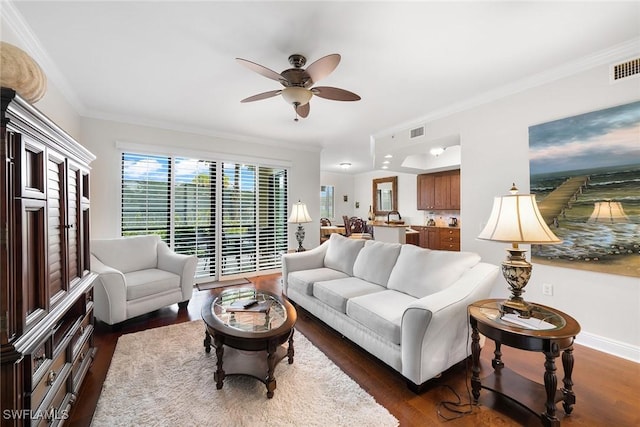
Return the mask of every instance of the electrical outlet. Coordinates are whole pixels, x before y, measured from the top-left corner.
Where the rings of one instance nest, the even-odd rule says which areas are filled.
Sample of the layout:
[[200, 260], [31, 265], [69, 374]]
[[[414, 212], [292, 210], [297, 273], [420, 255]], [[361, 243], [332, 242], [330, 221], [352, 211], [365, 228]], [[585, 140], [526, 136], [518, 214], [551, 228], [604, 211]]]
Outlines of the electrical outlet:
[[549, 296], [553, 296], [553, 285], [548, 283], [546, 283], [542, 285], [542, 294], [545, 295]]

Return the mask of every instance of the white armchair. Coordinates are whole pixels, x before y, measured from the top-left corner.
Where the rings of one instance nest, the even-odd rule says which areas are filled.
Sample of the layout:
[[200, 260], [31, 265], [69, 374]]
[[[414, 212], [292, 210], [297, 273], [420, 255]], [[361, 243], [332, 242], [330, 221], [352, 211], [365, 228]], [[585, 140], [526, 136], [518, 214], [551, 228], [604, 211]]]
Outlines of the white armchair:
[[176, 303], [181, 307], [186, 307], [192, 295], [194, 276], [198, 257], [174, 253], [157, 235], [140, 236], [95, 240], [91, 240], [91, 269], [99, 275], [94, 288], [94, 313], [96, 318], [110, 325], [116, 324], [126, 320], [161, 308]]

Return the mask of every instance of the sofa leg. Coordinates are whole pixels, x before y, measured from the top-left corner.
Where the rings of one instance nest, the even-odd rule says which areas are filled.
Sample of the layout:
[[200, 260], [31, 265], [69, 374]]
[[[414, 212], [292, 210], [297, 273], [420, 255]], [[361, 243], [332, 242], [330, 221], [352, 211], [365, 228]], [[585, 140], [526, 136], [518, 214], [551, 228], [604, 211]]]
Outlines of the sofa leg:
[[190, 300], [185, 300], [187, 301], [183, 301], [178, 303], [179, 309], [182, 309], [187, 307], [189, 303]]
[[427, 381], [419, 385], [409, 380], [406, 381], [406, 382], [409, 389], [416, 394], [419, 394], [423, 392], [427, 389], [427, 385], [429, 381]]

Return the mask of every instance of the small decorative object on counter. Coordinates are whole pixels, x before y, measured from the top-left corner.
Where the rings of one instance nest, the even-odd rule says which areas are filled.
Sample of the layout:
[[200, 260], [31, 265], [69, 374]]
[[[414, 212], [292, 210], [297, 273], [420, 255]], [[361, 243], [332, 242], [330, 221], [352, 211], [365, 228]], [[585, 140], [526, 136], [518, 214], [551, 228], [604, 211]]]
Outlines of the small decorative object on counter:
[[373, 212], [371, 204], [369, 209], [368, 216], [368, 220], [373, 221], [375, 218], [374, 212]]

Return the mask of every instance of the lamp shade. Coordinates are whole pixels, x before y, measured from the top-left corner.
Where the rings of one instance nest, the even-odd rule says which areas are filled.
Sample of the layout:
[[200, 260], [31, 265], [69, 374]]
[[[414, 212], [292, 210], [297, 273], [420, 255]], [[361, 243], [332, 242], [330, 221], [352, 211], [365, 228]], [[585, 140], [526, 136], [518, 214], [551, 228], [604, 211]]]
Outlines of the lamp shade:
[[291, 86], [293, 87], [287, 87], [283, 89], [281, 94], [285, 101], [291, 104], [296, 104], [300, 106], [307, 104], [311, 98], [313, 94], [310, 90], [303, 87]]
[[486, 225], [478, 237], [479, 239], [503, 242], [518, 243], [545, 244], [560, 243], [561, 241], [548, 227], [537, 206], [535, 195], [525, 195], [513, 194], [495, 198], [491, 214]]
[[313, 222], [309, 214], [307, 208], [305, 204], [299, 201], [294, 203], [292, 207], [291, 214], [288, 220], [289, 223], [296, 223], [298, 224], [302, 223], [306, 223]]

